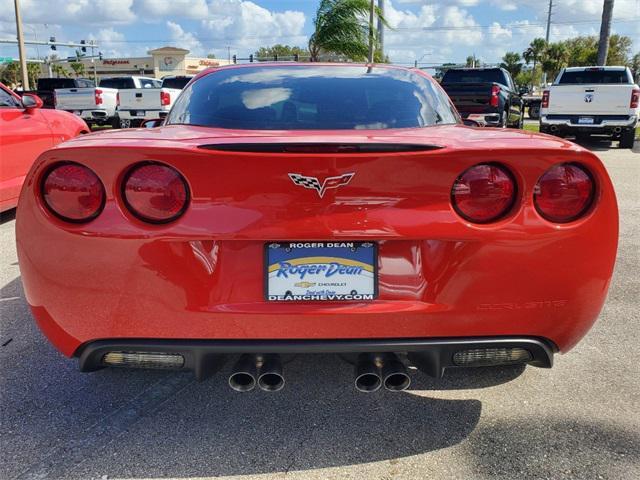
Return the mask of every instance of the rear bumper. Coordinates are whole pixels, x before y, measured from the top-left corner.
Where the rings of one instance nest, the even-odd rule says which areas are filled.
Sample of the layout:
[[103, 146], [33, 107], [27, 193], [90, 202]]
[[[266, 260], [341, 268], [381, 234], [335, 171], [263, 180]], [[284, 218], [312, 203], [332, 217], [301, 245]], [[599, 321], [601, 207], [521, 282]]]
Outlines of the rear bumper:
[[[118, 114], [121, 119], [134, 120], [141, 120], [162, 119], [166, 117], [168, 111], [162, 110], [147, 110], [137, 109], [123, 110], [119, 109]], [[140, 112], [144, 112], [144, 115], [132, 115], [131, 111], [132, 112]]]
[[620, 133], [621, 129], [634, 128], [638, 121], [638, 117], [634, 115], [619, 119], [617, 115], [613, 118], [608, 118], [605, 116], [596, 117], [594, 124], [578, 124], [578, 116], [574, 115], [561, 118], [557, 116], [550, 117], [543, 115], [540, 120], [541, 131], [556, 133], [571, 132], [575, 133], [608, 134]]
[[521, 337], [489, 337], [485, 338], [397, 339], [353, 339], [331, 340], [170, 340], [148, 339], [118, 339], [94, 341], [82, 346], [76, 353], [81, 371], [86, 372], [94, 371], [105, 367], [103, 360], [108, 352], [141, 352], [179, 355], [184, 358], [184, 364], [175, 369], [193, 371], [198, 380], [202, 380], [219, 370], [229, 355], [240, 354], [313, 354], [324, 353], [341, 354], [369, 352], [374, 353], [384, 353], [389, 352], [407, 354], [408, 360], [423, 372], [438, 378], [442, 376], [446, 368], [462, 366], [453, 359], [456, 353], [468, 350], [501, 349], [521, 348], [530, 353], [530, 359], [524, 363], [543, 368], [551, 368], [553, 364], [553, 354], [557, 349], [552, 343], [544, 339]]
[[[79, 117], [86, 121], [96, 122], [106, 122], [116, 114], [107, 110], [96, 109], [94, 110], [66, 110], [67, 112], [78, 115]], [[75, 112], [80, 112], [79, 115]]]

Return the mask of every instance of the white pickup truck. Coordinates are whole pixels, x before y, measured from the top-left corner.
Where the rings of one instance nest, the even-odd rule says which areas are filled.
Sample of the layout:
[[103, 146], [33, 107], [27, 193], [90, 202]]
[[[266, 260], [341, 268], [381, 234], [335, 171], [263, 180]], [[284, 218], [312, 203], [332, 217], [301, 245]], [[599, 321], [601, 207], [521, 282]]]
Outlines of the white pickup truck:
[[102, 125], [110, 124], [115, 128], [119, 128], [120, 122], [117, 111], [118, 95], [120, 90], [142, 88], [148, 84], [148, 88], [154, 88], [160, 85], [160, 81], [152, 78], [136, 76], [103, 78], [98, 87], [58, 89], [55, 90], [55, 108], [73, 113], [84, 119], [89, 125], [94, 124]]
[[592, 135], [605, 135], [619, 141], [620, 148], [632, 148], [640, 112], [640, 88], [634, 83], [632, 75], [628, 67], [606, 66], [608, 67], [572, 67], [563, 69], [549, 89], [543, 92], [540, 116], [540, 132], [561, 136], [573, 136], [582, 139]]
[[143, 88], [121, 91], [119, 96], [118, 113], [121, 128], [138, 127], [144, 120], [155, 119], [163, 119], [168, 113], [173, 103], [186, 85], [193, 76], [171, 76], [163, 78], [160, 88]]

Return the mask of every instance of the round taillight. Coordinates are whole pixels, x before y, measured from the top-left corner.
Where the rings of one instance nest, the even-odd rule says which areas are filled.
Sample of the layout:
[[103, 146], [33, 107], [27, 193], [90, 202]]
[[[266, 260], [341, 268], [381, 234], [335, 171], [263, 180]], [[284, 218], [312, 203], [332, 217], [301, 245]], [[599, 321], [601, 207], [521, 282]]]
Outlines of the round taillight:
[[516, 184], [510, 172], [503, 167], [493, 164], [479, 164], [468, 169], [459, 176], [454, 183], [452, 190], [452, 204], [457, 213], [465, 219], [475, 223], [487, 223], [498, 220], [509, 212], [515, 202], [516, 194]]
[[105, 204], [105, 191], [101, 181], [93, 171], [82, 165], [75, 163], [63, 163], [52, 167], [43, 178], [41, 187], [44, 203], [53, 214], [66, 221], [77, 223], [87, 222], [99, 215]]
[[595, 193], [595, 185], [592, 177], [586, 169], [576, 164], [568, 163], [553, 166], [541, 176], [534, 188], [534, 205], [541, 216], [550, 221], [557, 223], [566, 223], [575, 220], [584, 214], [592, 204]]
[[189, 199], [189, 191], [186, 182], [180, 173], [168, 166], [156, 163], [146, 163], [135, 167], [126, 175], [123, 185], [123, 198], [128, 209], [137, 217], [144, 221], [155, 223], [164, 223], [172, 221], [181, 216], [187, 208]]

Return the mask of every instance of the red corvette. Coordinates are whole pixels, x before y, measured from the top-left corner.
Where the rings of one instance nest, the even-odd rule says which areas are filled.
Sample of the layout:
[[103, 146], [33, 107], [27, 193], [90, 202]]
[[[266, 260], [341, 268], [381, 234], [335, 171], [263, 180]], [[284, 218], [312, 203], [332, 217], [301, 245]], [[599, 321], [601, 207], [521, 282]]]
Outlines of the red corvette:
[[273, 64], [240, 66], [204, 72], [189, 84], [160, 128], [119, 131], [82, 136], [42, 154], [31, 170], [21, 196], [17, 219], [18, 252], [26, 297], [42, 331], [65, 355], [78, 357], [82, 372], [113, 366], [193, 370], [199, 380], [213, 374], [227, 359], [236, 357], [228, 382], [235, 390], [278, 390], [285, 384], [281, 356], [302, 353], [339, 353], [354, 362], [358, 390], [402, 390], [409, 386], [408, 364], [439, 378], [447, 367], [525, 363], [550, 368], [555, 353], [569, 351], [593, 325], [605, 300], [616, 256], [618, 220], [615, 194], [605, 168], [594, 154], [572, 143], [549, 136], [510, 130], [465, 127], [448, 98], [432, 79], [420, 71], [386, 66]]
[[33, 163], [40, 154], [59, 143], [83, 133], [88, 133], [89, 129], [84, 121], [66, 112], [51, 110], [40, 110], [43, 104], [40, 98], [32, 94], [25, 94], [22, 99], [6, 87], [0, 83], [0, 159], [2, 163], [0, 170], [0, 212], [15, 208], [24, 179]]

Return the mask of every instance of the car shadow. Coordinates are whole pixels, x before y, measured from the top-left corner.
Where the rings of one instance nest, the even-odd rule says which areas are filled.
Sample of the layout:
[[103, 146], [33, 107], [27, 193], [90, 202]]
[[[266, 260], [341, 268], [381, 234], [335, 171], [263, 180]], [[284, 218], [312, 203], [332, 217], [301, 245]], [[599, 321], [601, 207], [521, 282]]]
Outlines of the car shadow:
[[16, 219], [16, 209], [14, 208], [9, 210], [1, 212], [0, 213], [0, 225], [7, 223]]
[[482, 403], [475, 399], [431, 398], [429, 391], [481, 388], [507, 382], [522, 374], [523, 366], [504, 369], [453, 370], [440, 381], [414, 372], [411, 390], [399, 393], [382, 391], [371, 394], [358, 393], [353, 389], [352, 366], [331, 355], [301, 355], [286, 365], [287, 386], [279, 393], [254, 392], [234, 393], [227, 385], [230, 363], [216, 376], [198, 384], [189, 373], [108, 369], [89, 374], [79, 374], [75, 360], [66, 359], [49, 344], [30, 317], [19, 276], [0, 289], [0, 328], [2, 341], [12, 340], [0, 348], [3, 432], [0, 445], [6, 460], [0, 467], [0, 478], [85, 478], [106, 475], [110, 478], [195, 477], [273, 473], [368, 463], [420, 454], [460, 444], [474, 431], [481, 415]]

